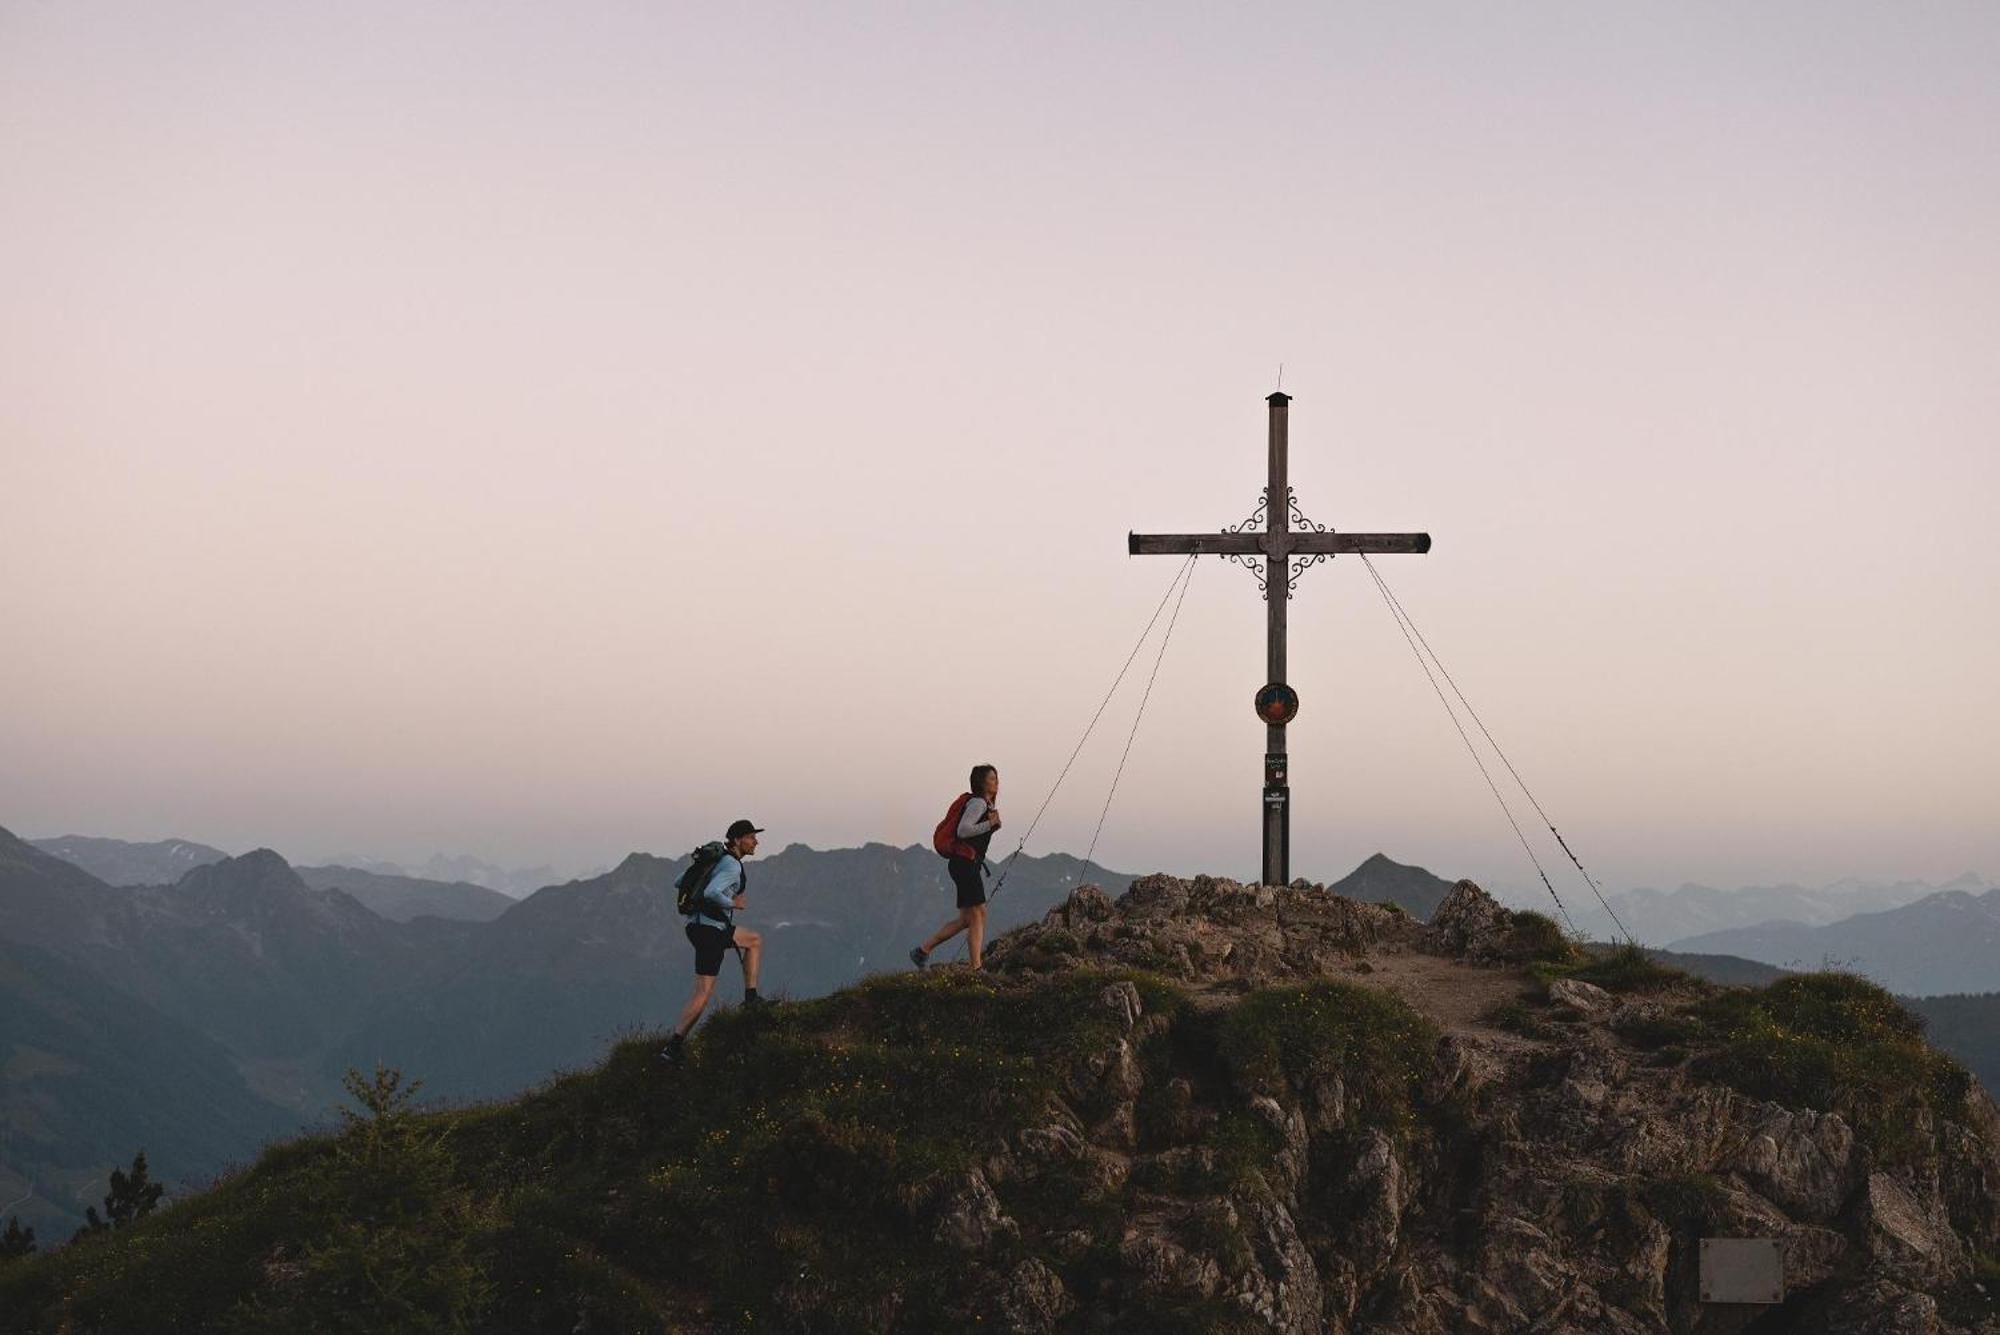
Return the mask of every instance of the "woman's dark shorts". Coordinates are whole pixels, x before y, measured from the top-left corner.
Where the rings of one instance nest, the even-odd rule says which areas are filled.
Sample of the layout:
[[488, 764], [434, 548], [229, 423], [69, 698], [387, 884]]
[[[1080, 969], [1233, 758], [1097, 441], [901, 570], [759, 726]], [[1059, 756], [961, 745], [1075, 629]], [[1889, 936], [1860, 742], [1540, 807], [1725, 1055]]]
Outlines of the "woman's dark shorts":
[[948, 871], [956, 889], [956, 903], [958, 908], [965, 909], [987, 903], [981, 871], [978, 864], [968, 859], [954, 857], [948, 860]]
[[695, 972], [696, 976], [717, 977], [724, 957], [733, 944], [734, 927], [719, 928], [703, 924], [688, 923], [686, 933], [695, 950], [696, 957]]

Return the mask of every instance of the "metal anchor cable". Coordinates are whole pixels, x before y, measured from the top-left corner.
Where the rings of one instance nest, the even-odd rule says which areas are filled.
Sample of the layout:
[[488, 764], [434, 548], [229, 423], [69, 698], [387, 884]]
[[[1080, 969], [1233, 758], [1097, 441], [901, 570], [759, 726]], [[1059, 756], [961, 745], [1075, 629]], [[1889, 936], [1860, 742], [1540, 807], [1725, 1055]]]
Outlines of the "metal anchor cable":
[[[1184, 596], [1185, 585], [1199, 554], [1189, 554], [1181, 567], [1177, 568], [1172, 580], [1101, 701], [1016, 847], [1003, 862], [988, 901], [995, 899], [1004, 887], [1015, 861], [1019, 858], [1130, 669], [1178, 587]], [[958, 949], [966, 949], [968, 945], [961, 936]], [[1090, 863], [1088, 853], [1084, 864]]]
[[1185, 569], [1185, 579], [1181, 582], [1180, 593], [1165, 632], [1123, 752], [1116, 770], [1084, 861], [1089, 864], [1132, 747], [1177, 620], [1180, 609], [1191, 581], [1194, 565], [1192, 558]]
[[1529, 801], [1544, 824], [1591, 890], [1601, 906], [1628, 943], [1637, 944], [1632, 934], [1608, 903], [1600, 885], [1586, 870], [1504, 751], [1486, 727], [1471, 704], [1387, 584], [1385, 579], [1363, 555], [1363, 560], [1401, 625], [1406, 625], [1450, 687], [1466, 711]]
[[1508, 805], [1449, 702], [1412, 634], [1412, 630], [1405, 623], [1380, 576], [1363, 553], [1362, 560], [1375, 582], [1400, 630], [1484, 780], [1513, 830], [1572, 935], [1580, 934]]

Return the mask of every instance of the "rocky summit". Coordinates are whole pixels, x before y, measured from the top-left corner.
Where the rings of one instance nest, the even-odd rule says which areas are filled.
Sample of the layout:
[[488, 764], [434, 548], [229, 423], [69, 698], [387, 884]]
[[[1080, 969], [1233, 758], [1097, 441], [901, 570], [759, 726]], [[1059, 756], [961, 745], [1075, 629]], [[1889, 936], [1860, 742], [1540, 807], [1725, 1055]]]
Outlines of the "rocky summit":
[[[1849, 974], [1792, 975], [1764, 989], [1719, 989], [1626, 950], [1583, 949], [1541, 915], [1504, 910], [1470, 882], [1457, 882], [1428, 922], [1300, 882], [1283, 888], [1151, 875], [1114, 900], [1090, 885], [992, 946], [984, 974], [951, 967], [880, 976], [819, 1000], [719, 1014], [695, 1036], [685, 1070], [663, 1069], [653, 1034], [616, 1044], [604, 1062], [509, 1103], [425, 1110], [393, 1072], [350, 1077], [356, 1105], [342, 1131], [272, 1147], [257, 1164], [146, 1219], [28, 1260], [0, 1261], [0, 1303], [20, 1330], [375, 1329], [770, 1331], [1798, 1332], [2000, 1335], [2000, 1118], [1987, 1096], [1888, 994]], [[1708, 1301], [1703, 1239], [1752, 1239], [1779, 1266], [1769, 1302]]]
[[[1245, 1108], [1263, 1124], [1255, 1171], [1228, 1190], [1151, 1191], [1120, 1242], [1119, 1291], [1221, 1300], [1265, 1328], [1288, 1331], [1627, 1331], [2000, 1332], [2000, 1122], [1990, 1098], [1947, 1058], [1922, 1046], [1918, 1028], [1885, 993], [1850, 975], [1803, 975], [1760, 992], [1717, 989], [1622, 950], [1593, 958], [1568, 945], [1540, 915], [1512, 913], [1463, 880], [1424, 926], [1393, 908], [1346, 900], [1305, 885], [1277, 888], [1150, 876], [1114, 904], [1088, 888], [996, 951], [998, 968], [1017, 974], [1119, 962], [1174, 978], [1197, 1013], [1281, 997], [1279, 1012], [1302, 1006], [1286, 986], [1339, 979], [1415, 1013], [1392, 1020], [1406, 1044], [1403, 1070], [1309, 1045], [1220, 1053], [1234, 1076], [1205, 1090], [1186, 1075], [1168, 1076], [1169, 1119], [1134, 1119], [1150, 1096], [1137, 1054], [1185, 1019], [1141, 1017], [1104, 1066], [1122, 1098], [1104, 1122], [1026, 1133], [1042, 1144], [1068, 1130], [1083, 1152], [1114, 1156], [1149, 1187], [1214, 1165], [1211, 1128]], [[1702, 1303], [1698, 1244], [1703, 1237], [1777, 1239], [1786, 1297], [1781, 1305]], [[1332, 992], [1324, 1004], [1336, 1011], [1362, 994]], [[1408, 1103], [1384, 1105], [1399, 1074]], [[1018, 1156], [988, 1165], [1002, 1177], [1018, 1169]]]

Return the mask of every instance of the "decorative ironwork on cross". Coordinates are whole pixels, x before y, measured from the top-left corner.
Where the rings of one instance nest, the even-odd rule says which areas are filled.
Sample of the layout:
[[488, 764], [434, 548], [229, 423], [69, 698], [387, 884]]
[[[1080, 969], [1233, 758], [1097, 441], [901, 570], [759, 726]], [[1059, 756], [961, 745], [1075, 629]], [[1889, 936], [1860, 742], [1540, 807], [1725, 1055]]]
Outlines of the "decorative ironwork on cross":
[[1254, 706], [1267, 731], [1262, 809], [1262, 882], [1273, 886], [1289, 883], [1290, 792], [1284, 727], [1297, 712], [1298, 698], [1286, 680], [1286, 611], [1301, 576], [1313, 565], [1342, 553], [1428, 553], [1432, 541], [1427, 533], [1391, 534], [1339, 533], [1306, 517], [1288, 481], [1288, 394], [1269, 394], [1268, 485], [1248, 518], [1212, 534], [1128, 534], [1128, 554], [1218, 555], [1251, 569], [1267, 603], [1267, 682], [1257, 693]]

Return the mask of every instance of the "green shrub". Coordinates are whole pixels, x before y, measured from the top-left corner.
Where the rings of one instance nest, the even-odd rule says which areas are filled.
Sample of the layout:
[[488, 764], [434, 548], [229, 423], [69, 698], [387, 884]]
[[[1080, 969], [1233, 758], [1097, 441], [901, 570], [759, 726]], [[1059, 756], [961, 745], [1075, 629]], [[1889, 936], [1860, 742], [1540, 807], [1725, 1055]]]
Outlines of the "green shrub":
[[350, 1069], [343, 1083], [357, 1107], [338, 1110], [344, 1127], [325, 1158], [298, 1184], [302, 1201], [312, 1205], [287, 1254], [294, 1272], [285, 1284], [258, 1293], [229, 1311], [220, 1323], [222, 1330], [280, 1330], [458, 1332], [477, 1328], [493, 1292], [475, 1253], [482, 1225], [470, 1192], [459, 1182], [448, 1120], [419, 1114], [414, 1101], [421, 1084], [379, 1065], [369, 1077]]
[[1225, 1015], [1220, 1026], [1218, 1055], [1242, 1089], [1276, 1095], [1287, 1088], [1303, 1092], [1327, 1077], [1339, 1077], [1350, 1101], [1358, 1103], [1364, 1121], [1401, 1134], [1411, 1129], [1415, 1094], [1429, 1073], [1439, 1034], [1430, 1022], [1393, 995], [1333, 981], [1321, 981], [1301, 987], [1268, 989], [1251, 994]]
[[1613, 993], [1640, 993], [1660, 991], [1696, 982], [1691, 975], [1677, 968], [1657, 962], [1640, 946], [1629, 942], [1606, 950], [1599, 949], [1584, 961], [1567, 968], [1537, 970], [1544, 981], [1565, 977], [1593, 984]]
[[1922, 1022], [1882, 988], [1854, 974], [1831, 971], [1788, 976], [1762, 989], [1732, 989], [1712, 997], [1695, 1011], [1707, 1050], [1696, 1058], [1695, 1074], [1783, 1104], [1840, 1113], [1873, 1150], [1892, 1161], [1918, 1150], [1915, 1116], [1919, 1111], [1961, 1119], [1972, 1079], [1961, 1064], [1922, 1041]]
[[1578, 957], [1578, 949], [1553, 919], [1534, 911], [1513, 911], [1510, 916], [1510, 937], [1504, 953], [1506, 958], [1518, 962], [1543, 962], [1556, 965], [1568, 965]]

